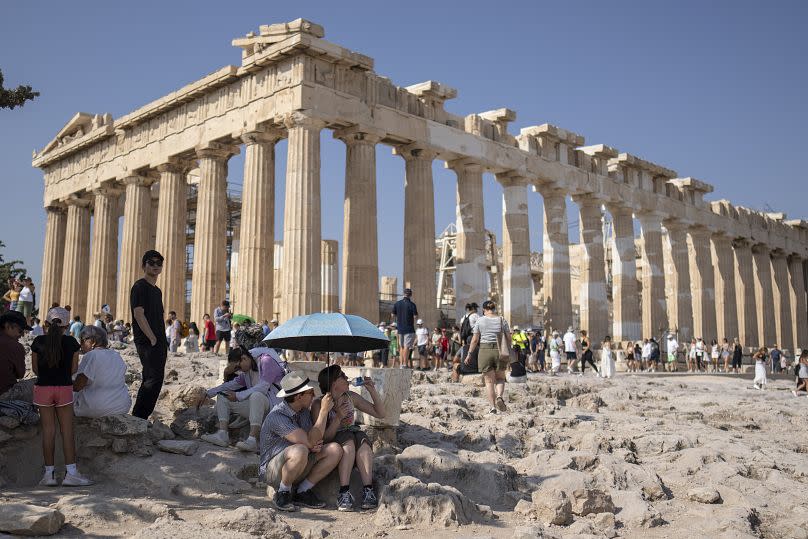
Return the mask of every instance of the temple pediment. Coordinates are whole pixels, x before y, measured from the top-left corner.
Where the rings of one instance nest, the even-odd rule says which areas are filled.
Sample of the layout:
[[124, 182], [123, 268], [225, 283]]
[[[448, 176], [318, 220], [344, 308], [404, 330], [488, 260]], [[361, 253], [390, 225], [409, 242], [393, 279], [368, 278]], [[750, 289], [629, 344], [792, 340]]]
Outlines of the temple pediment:
[[63, 146], [68, 145], [80, 139], [101, 128], [111, 128], [113, 121], [111, 114], [92, 114], [81, 112], [77, 112], [56, 135], [53, 140], [46, 145], [39, 153], [34, 152], [34, 157], [39, 158]]

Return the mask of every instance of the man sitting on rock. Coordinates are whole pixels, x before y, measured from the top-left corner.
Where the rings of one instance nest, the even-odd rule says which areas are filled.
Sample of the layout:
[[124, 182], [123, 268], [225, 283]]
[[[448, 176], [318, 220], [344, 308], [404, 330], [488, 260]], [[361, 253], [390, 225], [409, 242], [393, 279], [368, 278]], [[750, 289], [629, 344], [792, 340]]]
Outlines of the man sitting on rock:
[[[264, 420], [260, 435], [260, 454], [259, 477], [263, 477], [267, 484], [276, 488], [272, 503], [278, 510], [293, 511], [297, 509], [296, 504], [312, 508], [321, 508], [326, 505], [311, 491], [315, 484], [324, 478], [336, 467], [343, 455], [342, 447], [336, 442], [324, 444], [323, 437], [329, 413], [334, 405], [333, 397], [328, 393], [322, 398], [318, 416], [313, 420], [310, 410], [316, 387], [302, 371], [292, 371], [281, 380], [281, 389], [276, 396], [285, 400], [274, 407]], [[292, 495], [292, 487], [299, 482], [296, 493]]]

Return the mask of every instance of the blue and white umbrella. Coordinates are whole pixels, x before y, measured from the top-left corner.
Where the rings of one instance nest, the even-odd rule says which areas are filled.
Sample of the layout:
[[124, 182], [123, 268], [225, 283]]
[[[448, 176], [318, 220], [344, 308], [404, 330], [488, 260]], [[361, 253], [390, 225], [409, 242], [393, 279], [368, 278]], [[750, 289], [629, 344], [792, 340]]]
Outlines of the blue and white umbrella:
[[263, 341], [268, 347], [309, 352], [337, 352], [354, 353], [369, 350], [383, 349], [389, 346], [389, 339], [373, 324], [360, 316], [337, 313], [316, 313], [290, 319], [271, 331]]

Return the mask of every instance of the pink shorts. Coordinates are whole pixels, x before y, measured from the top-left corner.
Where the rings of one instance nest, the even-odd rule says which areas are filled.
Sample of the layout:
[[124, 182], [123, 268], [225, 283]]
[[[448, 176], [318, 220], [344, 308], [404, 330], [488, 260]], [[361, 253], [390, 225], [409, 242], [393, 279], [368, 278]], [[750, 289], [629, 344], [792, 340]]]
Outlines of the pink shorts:
[[33, 399], [34, 404], [41, 407], [62, 407], [73, 403], [73, 395], [72, 386], [34, 386]]

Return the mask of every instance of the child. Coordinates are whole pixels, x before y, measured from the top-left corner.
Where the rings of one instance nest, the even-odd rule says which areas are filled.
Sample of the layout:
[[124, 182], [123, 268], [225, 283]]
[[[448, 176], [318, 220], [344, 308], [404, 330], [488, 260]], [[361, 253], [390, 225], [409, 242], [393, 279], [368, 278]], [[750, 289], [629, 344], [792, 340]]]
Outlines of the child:
[[55, 474], [54, 465], [56, 422], [58, 418], [62, 439], [64, 458], [66, 465], [66, 474], [62, 482], [62, 486], [85, 486], [93, 484], [91, 480], [78, 473], [76, 465], [75, 442], [73, 432], [73, 384], [72, 375], [77, 371], [79, 344], [71, 336], [65, 335], [65, 329], [70, 321], [70, 315], [64, 308], [56, 307], [49, 310], [46, 317], [48, 331], [46, 335], [35, 338], [31, 345], [32, 357], [32, 370], [38, 376], [34, 391], [34, 404], [38, 406], [42, 425], [42, 437], [45, 472], [40, 486], [54, 486], [58, 484]]
[[766, 347], [762, 347], [754, 354], [753, 358], [755, 361], [755, 377], [753, 382], [755, 389], [759, 390], [764, 389], [767, 383], [766, 369], [767, 365], [768, 353]]

